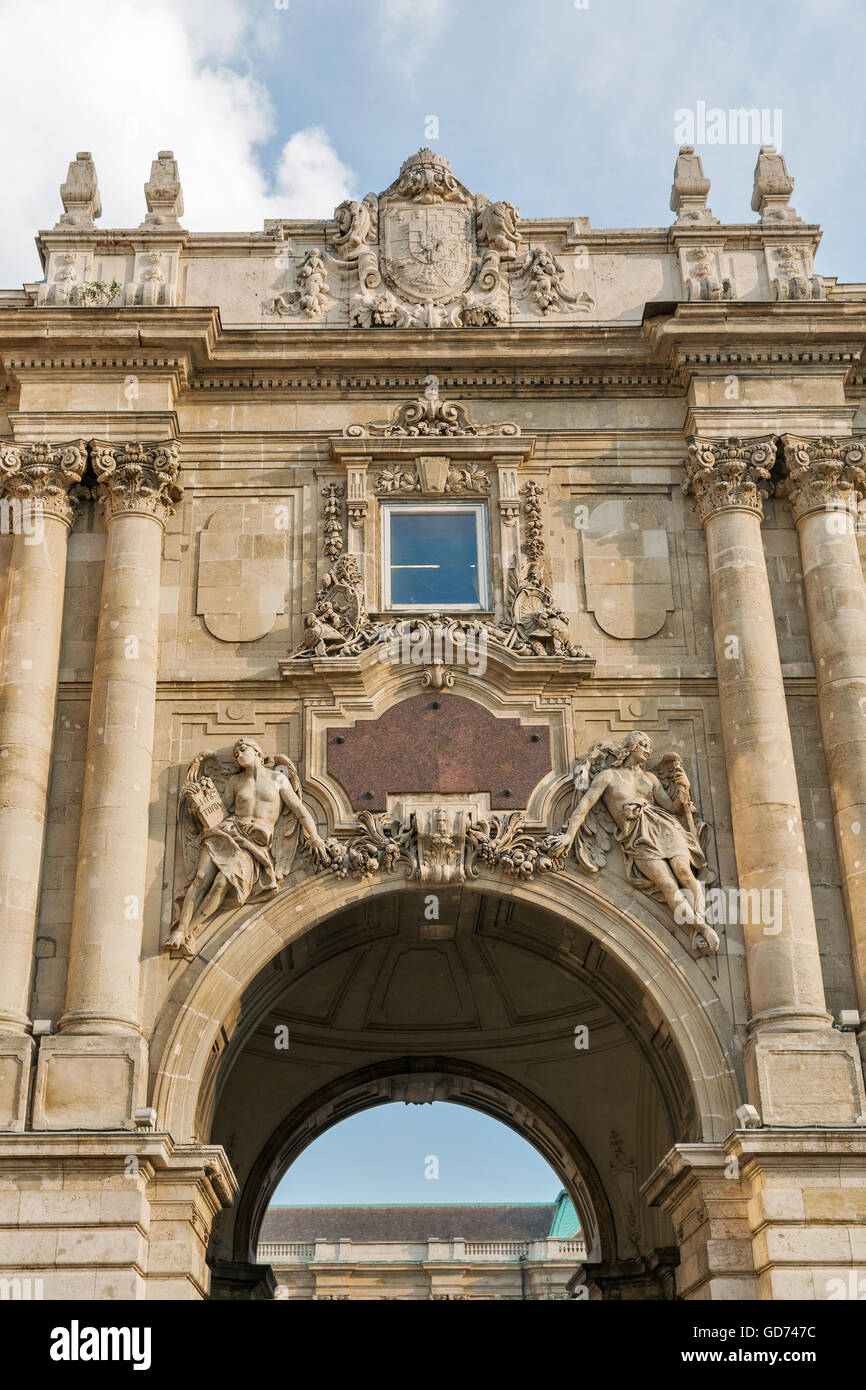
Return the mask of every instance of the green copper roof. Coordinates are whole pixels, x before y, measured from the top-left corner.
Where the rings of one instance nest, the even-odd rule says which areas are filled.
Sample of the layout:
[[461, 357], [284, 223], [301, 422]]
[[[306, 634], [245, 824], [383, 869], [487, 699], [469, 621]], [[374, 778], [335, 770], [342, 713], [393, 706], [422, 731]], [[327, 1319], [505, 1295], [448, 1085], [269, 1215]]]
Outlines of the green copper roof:
[[549, 1233], [549, 1238], [569, 1239], [577, 1235], [580, 1229], [580, 1223], [572, 1201], [563, 1189], [557, 1197], [552, 1221]]

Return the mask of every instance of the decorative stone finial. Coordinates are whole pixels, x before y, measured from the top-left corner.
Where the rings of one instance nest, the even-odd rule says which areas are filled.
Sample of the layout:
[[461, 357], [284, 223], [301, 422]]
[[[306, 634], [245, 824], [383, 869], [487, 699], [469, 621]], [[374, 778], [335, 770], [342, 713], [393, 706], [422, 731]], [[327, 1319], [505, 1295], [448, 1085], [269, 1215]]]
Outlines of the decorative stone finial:
[[676, 162], [669, 209], [677, 213], [677, 224], [693, 222], [708, 223], [717, 223], [706, 203], [710, 188], [710, 180], [704, 176], [701, 159], [690, 144], [680, 147]]
[[717, 511], [732, 508], [749, 510], [762, 517], [762, 499], [770, 495], [772, 488], [770, 478], [776, 451], [775, 436], [769, 435], [752, 439], [733, 438], [712, 440], [691, 436], [687, 441], [689, 455], [684, 464], [687, 477], [682, 486], [683, 492], [693, 498], [702, 525]]
[[171, 150], [159, 151], [156, 159], [152, 162], [150, 179], [144, 186], [144, 190], [148, 212], [143, 225], [169, 225], [176, 226], [184, 211], [182, 188], [179, 177], [178, 165]]
[[102, 216], [102, 210], [96, 172], [91, 152], [77, 152], [76, 159], [69, 164], [66, 181], [60, 187], [61, 198], [65, 210], [57, 225], [64, 226], [93, 227], [95, 218]]
[[800, 220], [794, 209], [789, 206], [795, 180], [789, 176], [784, 158], [773, 145], [765, 145], [760, 147], [755, 170], [751, 208], [760, 214], [762, 221], [773, 220]]

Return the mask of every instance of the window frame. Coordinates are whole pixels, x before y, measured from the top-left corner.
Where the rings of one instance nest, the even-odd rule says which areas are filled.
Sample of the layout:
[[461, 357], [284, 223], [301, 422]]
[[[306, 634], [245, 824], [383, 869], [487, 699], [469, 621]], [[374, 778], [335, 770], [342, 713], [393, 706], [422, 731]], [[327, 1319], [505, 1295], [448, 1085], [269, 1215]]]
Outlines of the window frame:
[[[381, 595], [383, 612], [425, 613], [458, 613], [462, 612], [491, 613], [490, 554], [488, 507], [486, 499], [441, 502], [437, 500], [425, 499], [416, 501], [381, 501]], [[396, 604], [391, 601], [391, 515], [428, 513], [433, 514], [451, 513], [462, 514], [468, 512], [474, 512], [476, 523], [476, 534], [479, 602], [471, 604], [463, 603]]]

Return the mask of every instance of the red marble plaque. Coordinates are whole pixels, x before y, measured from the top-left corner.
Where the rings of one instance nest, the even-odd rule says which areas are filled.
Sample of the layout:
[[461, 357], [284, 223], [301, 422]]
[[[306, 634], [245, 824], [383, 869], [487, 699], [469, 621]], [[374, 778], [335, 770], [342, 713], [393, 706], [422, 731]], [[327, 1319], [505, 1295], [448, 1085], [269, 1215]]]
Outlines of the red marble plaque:
[[524, 808], [534, 787], [551, 769], [550, 730], [543, 726], [525, 726], [517, 719], [497, 718], [476, 702], [447, 692], [418, 695], [398, 703], [375, 721], [359, 721], [353, 728], [327, 730], [327, 770], [346, 789], [354, 809], [386, 810], [386, 796], [440, 792], [450, 794], [489, 792], [491, 808], [502, 810]]

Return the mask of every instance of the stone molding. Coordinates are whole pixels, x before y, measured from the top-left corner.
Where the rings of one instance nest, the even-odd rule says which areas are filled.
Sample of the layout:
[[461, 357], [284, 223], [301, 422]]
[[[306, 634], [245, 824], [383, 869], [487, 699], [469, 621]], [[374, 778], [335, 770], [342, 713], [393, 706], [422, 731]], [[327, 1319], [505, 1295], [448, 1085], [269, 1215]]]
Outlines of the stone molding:
[[866, 453], [863, 443], [852, 438], [817, 437], [808, 438], [787, 434], [780, 437], [784, 452], [783, 466], [787, 480], [786, 489], [795, 522], [814, 511], [839, 511], [856, 513], [858, 500], [866, 494], [866, 471], [863, 466]]
[[482, 425], [471, 418], [464, 403], [440, 399], [437, 389], [431, 389], [414, 401], [407, 401], [400, 405], [388, 421], [348, 425], [343, 432], [346, 438], [442, 436], [486, 436], [495, 435], [517, 437], [521, 432], [519, 426], [513, 421]]
[[104, 509], [107, 519], [117, 515], [132, 514], [151, 516], [163, 525], [170, 518], [182, 496], [183, 489], [179, 479], [178, 444], [170, 440], [152, 444], [136, 442], [112, 443], [95, 440], [90, 445], [92, 465], [98, 480], [96, 495]]
[[719, 440], [712, 440], [691, 436], [687, 441], [689, 456], [684, 462], [687, 478], [682, 487], [684, 494], [692, 497], [702, 524], [718, 511], [733, 509], [750, 511], [761, 519], [763, 515], [762, 499], [772, 493], [771, 472], [776, 452], [776, 441], [773, 435], [749, 439], [735, 437]]
[[79, 439], [68, 443], [53, 445], [41, 442], [23, 444], [15, 442], [0, 444], [0, 497], [36, 504], [42, 511], [71, 526], [80, 500], [87, 492], [80, 486], [87, 460], [87, 443]]

